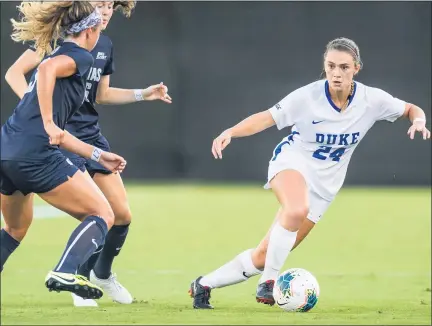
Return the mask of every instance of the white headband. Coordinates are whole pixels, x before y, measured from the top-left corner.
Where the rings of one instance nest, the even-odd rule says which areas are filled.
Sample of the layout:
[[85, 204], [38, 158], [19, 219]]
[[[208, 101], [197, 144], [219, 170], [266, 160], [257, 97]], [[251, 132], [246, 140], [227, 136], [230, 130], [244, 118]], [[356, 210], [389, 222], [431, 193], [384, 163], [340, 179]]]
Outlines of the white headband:
[[97, 9], [96, 7], [95, 9], [91, 14], [80, 21], [73, 24], [68, 28], [66, 32], [67, 34], [71, 34], [78, 33], [84, 30], [95, 26], [101, 23], [102, 19], [101, 15]]

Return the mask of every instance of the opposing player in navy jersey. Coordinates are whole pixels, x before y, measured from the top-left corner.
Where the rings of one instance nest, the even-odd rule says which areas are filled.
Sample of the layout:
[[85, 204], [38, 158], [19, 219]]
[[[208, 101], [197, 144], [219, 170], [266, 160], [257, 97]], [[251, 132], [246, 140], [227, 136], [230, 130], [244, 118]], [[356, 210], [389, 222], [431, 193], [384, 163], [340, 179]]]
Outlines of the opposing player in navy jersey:
[[210, 302], [211, 289], [231, 285], [245, 281], [253, 276], [261, 274], [256, 294], [256, 301], [267, 304], [274, 305], [273, 291], [274, 283], [289, 253], [298, 246], [324, 214], [342, 186], [350, 159], [355, 149], [375, 122], [385, 120], [392, 122], [403, 116], [413, 122], [407, 133], [413, 140], [415, 132], [420, 132], [425, 140], [430, 138], [430, 133], [426, 126], [426, 119], [423, 110], [417, 106], [395, 98], [382, 90], [364, 85], [354, 80], [354, 76], [359, 72], [362, 66], [359, 48], [351, 39], [339, 38], [328, 43], [324, 56], [324, 70], [326, 78], [295, 90], [270, 109], [253, 115], [221, 133], [213, 142], [212, 153], [216, 159], [222, 159], [222, 152], [229, 144], [232, 138], [246, 137], [260, 132], [275, 125], [280, 129], [293, 125], [291, 134], [283, 139], [274, 150], [269, 163], [267, 189], [272, 188], [280, 204], [274, 223], [264, 238], [256, 248], [246, 250], [218, 269], [192, 282], [189, 292], [193, 298], [193, 307], [197, 309], [212, 309]]
[[[81, 106], [85, 98], [85, 85], [87, 73], [93, 63], [93, 58], [90, 52], [97, 43], [101, 30], [102, 16], [88, 1], [63, 1], [59, 2], [24, 2], [18, 7], [21, 21], [12, 20], [14, 30], [11, 38], [18, 42], [34, 42], [36, 52], [44, 58], [33, 74], [20, 102], [1, 130], [1, 150], [0, 173], [1, 208], [6, 225], [1, 231], [1, 270], [10, 255], [18, 246], [25, 236], [32, 219], [32, 194], [36, 193], [47, 202], [81, 221], [78, 227], [74, 230], [56, 267], [46, 275], [45, 285], [49, 290], [73, 292], [82, 297], [98, 299], [103, 295], [103, 290], [86, 278], [76, 274], [76, 270], [104, 243], [107, 234], [114, 222], [114, 214], [108, 202], [100, 190], [88, 176], [83, 173], [59, 150], [59, 146], [69, 151], [98, 162], [113, 172], [121, 172], [126, 164], [124, 158], [83, 142], [64, 130], [67, 121]], [[65, 35], [63, 45], [52, 51], [50, 40], [56, 41], [60, 35]]]
[[[110, 87], [110, 76], [114, 71], [113, 45], [108, 36], [101, 34], [98, 42], [91, 52], [95, 61], [87, 74], [85, 100], [78, 112], [69, 119], [65, 129], [84, 142], [94, 145], [109, 152], [110, 148], [108, 141], [101, 133], [98, 121], [99, 116], [94, 104], [125, 104], [137, 101], [159, 99], [171, 104], [171, 99], [167, 92], [167, 87], [162, 84], [151, 86], [145, 89], [139, 90], [122, 89]], [[119, 174], [115, 174], [98, 163], [63, 150], [64, 155], [83, 171], [87, 171], [107, 198], [114, 212], [115, 218], [114, 225], [109, 232], [104, 246], [98, 249], [85, 264], [79, 267], [78, 274], [83, 275], [102, 288], [114, 301], [125, 304], [132, 304], [132, 295], [116, 280], [116, 275], [111, 272], [111, 267], [114, 259], [119, 253], [125, 241], [131, 220], [131, 214], [122, 180]], [[25, 75], [35, 67], [39, 60], [35, 52], [30, 48], [13, 64], [6, 74], [6, 80], [20, 98], [27, 86]], [[102, 13], [102, 30], [106, 28], [112, 16], [114, 10], [121, 10], [125, 16], [129, 17], [135, 6], [135, 1], [95, 1], [91, 3]], [[96, 301], [82, 298], [73, 294], [74, 306], [97, 306]]]

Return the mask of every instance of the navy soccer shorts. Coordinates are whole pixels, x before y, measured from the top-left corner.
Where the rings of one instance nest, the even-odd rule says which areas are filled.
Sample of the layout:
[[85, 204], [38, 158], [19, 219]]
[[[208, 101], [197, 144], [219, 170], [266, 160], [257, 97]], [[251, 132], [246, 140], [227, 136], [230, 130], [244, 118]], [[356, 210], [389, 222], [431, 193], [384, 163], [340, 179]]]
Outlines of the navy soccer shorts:
[[54, 189], [64, 183], [78, 171], [78, 168], [68, 159], [58, 151], [43, 161], [22, 161], [2, 160], [0, 163], [0, 192], [4, 195], [12, 195], [15, 191], [19, 191], [25, 195], [32, 193], [45, 193]]

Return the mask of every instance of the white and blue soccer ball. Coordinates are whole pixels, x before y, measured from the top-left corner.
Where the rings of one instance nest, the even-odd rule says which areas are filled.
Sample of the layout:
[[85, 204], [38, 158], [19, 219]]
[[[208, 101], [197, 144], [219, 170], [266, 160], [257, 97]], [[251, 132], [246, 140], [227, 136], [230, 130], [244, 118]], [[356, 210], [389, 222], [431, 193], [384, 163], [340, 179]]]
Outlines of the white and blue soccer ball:
[[293, 312], [306, 312], [312, 309], [317, 303], [320, 292], [319, 284], [315, 277], [307, 270], [299, 268], [293, 268], [288, 270], [287, 270], [280, 275], [276, 281], [274, 288], [273, 295], [276, 303], [282, 310]]

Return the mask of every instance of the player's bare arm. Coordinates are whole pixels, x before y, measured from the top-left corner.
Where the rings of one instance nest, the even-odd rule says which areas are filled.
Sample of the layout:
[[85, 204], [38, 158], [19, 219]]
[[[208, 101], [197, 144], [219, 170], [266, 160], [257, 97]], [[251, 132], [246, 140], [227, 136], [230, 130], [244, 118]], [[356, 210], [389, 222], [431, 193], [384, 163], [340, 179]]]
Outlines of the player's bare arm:
[[150, 86], [144, 89], [125, 89], [110, 87], [110, 76], [106, 75], [101, 77], [98, 87], [97, 92], [96, 99], [96, 103], [100, 104], [109, 105], [118, 105], [127, 104], [139, 101], [146, 101], [159, 100], [163, 101], [167, 103], [171, 103], [172, 101], [171, 97], [168, 94], [168, 88], [162, 83]]
[[232, 138], [237, 138], [250, 136], [263, 131], [275, 125], [275, 122], [272, 116], [268, 110], [251, 115], [234, 126], [228, 129], [223, 132], [213, 141], [212, 150], [213, 156], [217, 159], [222, 159], [222, 152], [229, 144]]
[[28, 86], [25, 75], [37, 67], [41, 61], [40, 56], [34, 51], [28, 49], [19, 57], [7, 71], [5, 75], [5, 79], [17, 96], [21, 99], [24, 95]]

